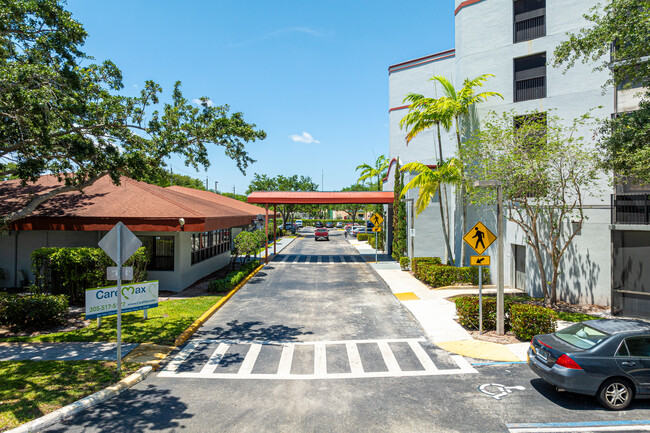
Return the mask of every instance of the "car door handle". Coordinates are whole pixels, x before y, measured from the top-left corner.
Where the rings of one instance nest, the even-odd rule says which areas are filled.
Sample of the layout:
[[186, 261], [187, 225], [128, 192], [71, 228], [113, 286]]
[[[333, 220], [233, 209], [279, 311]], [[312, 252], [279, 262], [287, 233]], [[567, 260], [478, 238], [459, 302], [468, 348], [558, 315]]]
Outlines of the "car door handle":
[[627, 366], [634, 366], [637, 364], [634, 362], [622, 361], [624, 362], [621, 362], [622, 365]]

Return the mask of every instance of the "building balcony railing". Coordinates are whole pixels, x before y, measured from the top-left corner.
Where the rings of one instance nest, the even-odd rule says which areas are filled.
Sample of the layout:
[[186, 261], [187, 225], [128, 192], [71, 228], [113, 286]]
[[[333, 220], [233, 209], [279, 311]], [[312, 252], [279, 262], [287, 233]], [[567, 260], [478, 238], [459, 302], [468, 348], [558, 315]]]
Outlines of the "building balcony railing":
[[612, 224], [650, 224], [650, 194], [611, 194], [611, 220]]
[[545, 98], [546, 96], [546, 76], [520, 80], [515, 82], [515, 89], [514, 102]]
[[534, 39], [546, 36], [545, 15], [535, 17], [517, 22], [514, 25], [514, 42], [516, 43]]

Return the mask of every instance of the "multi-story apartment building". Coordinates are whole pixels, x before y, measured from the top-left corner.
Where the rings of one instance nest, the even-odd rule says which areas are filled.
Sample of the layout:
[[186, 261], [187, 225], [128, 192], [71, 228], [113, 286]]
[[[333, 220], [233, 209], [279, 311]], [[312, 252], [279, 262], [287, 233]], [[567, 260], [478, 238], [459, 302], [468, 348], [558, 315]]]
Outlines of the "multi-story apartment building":
[[[476, 106], [476, 115], [478, 123], [489, 111], [523, 113], [535, 110], [550, 112], [567, 123], [590, 110], [593, 117], [604, 118], [639, 107], [634, 92], [602, 87], [608, 77], [607, 71], [593, 72], [593, 65], [578, 63], [566, 72], [549, 64], [556, 46], [567, 37], [567, 32], [575, 32], [588, 24], [582, 16], [598, 1], [590, 0], [455, 0], [455, 48], [390, 66], [389, 77], [390, 158], [399, 158], [402, 164], [417, 161], [432, 165], [436, 163], [436, 131], [432, 129], [420, 134], [407, 145], [405, 138], [407, 131], [400, 128], [399, 122], [409, 110], [403, 98], [411, 91], [430, 97], [440, 97], [442, 91], [428, 78], [443, 74], [459, 88], [465, 78], [473, 78], [486, 73], [494, 75], [481, 90], [501, 92], [503, 99], [493, 98]], [[610, 173], [603, 173], [599, 190], [591, 192], [584, 206], [588, 218], [563, 259], [557, 297], [568, 302], [607, 305], [614, 304], [615, 310], [632, 315], [650, 315], [650, 303], [640, 307], [639, 300], [650, 299], [650, 236], [647, 207], [640, 225], [621, 225], [622, 208], [612, 213], [614, 199]], [[523, 289], [535, 296], [541, 296], [541, 283], [534, 256], [514, 223], [505, 222], [505, 284]], [[415, 221], [414, 256], [445, 256], [438, 204], [434, 201]], [[459, 259], [463, 234], [459, 209], [453, 191], [449, 189], [450, 203], [456, 203], [450, 210], [451, 232], [454, 254]], [[492, 209], [469, 208], [467, 225], [470, 229], [478, 219], [496, 229], [496, 217]], [[443, 158], [455, 156], [456, 146], [454, 132], [443, 131]], [[393, 176], [389, 175], [384, 189], [392, 189]], [[593, 138], [592, 131], [584, 130], [584, 137]], [[638, 216], [624, 215], [629, 221]], [[629, 211], [634, 213], [640, 210], [638, 206]], [[409, 191], [410, 196], [415, 197], [416, 191]]]

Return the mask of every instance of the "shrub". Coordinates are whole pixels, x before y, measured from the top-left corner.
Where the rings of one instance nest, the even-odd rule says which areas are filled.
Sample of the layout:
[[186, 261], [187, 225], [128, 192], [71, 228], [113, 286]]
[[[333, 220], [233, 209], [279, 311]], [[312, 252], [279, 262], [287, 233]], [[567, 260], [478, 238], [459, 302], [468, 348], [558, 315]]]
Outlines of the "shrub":
[[209, 283], [209, 291], [214, 292], [226, 292], [231, 290], [244, 280], [247, 276], [255, 270], [260, 264], [260, 260], [256, 260], [249, 262], [242, 266], [239, 271], [233, 271], [228, 273], [225, 278], [214, 280]]
[[[460, 297], [455, 299], [456, 309], [460, 324], [464, 327], [470, 329], [479, 329], [479, 297], [467, 297]], [[483, 297], [483, 309], [482, 313], [483, 319], [483, 330], [496, 330], [496, 299], [489, 297]]]
[[[416, 278], [426, 283], [435, 287], [440, 287], [458, 284], [469, 284], [478, 285], [478, 267], [457, 267], [445, 265], [440, 265], [429, 263], [424, 263], [420, 262], [416, 270], [414, 270]], [[489, 269], [483, 269], [483, 283], [488, 284], [490, 280], [490, 276]]]
[[441, 259], [438, 257], [414, 257], [412, 261], [411, 268], [414, 273], [417, 273], [418, 265], [421, 263], [440, 265], [442, 264]]
[[544, 307], [526, 304], [513, 304], [510, 308], [510, 319], [512, 330], [517, 338], [521, 340], [530, 340], [534, 335], [541, 334], [551, 333], [556, 330], [557, 322], [557, 314], [552, 310]]
[[410, 262], [410, 258], [408, 257], [400, 257], [399, 262], [400, 266], [402, 270], [408, 270], [409, 268]]
[[376, 246], [376, 239], [374, 235], [367, 235], [368, 237], [367, 239], [369, 246], [373, 248], [373, 250]]
[[[32, 269], [36, 277], [36, 285], [40, 291], [67, 295], [71, 304], [80, 305], [85, 304], [85, 292], [87, 288], [111, 286], [115, 283], [106, 279], [106, 268], [115, 265], [105, 252], [99, 248], [41, 248], [32, 252], [31, 256], [32, 262]], [[133, 282], [140, 282], [145, 281], [147, 276], [146, 267], [149, 261], [149, 255], [145, 247], [140, 247], [124, 265], [133, 267]]]
[[0, 325], [7, 326], [13, 331], [26, 331], [45, 330], [64, 323], [68, 307], [68, 297], [64, 295], [30, 294], [28, 295], [9, 295], [4, 293], [0, 295]]
[[360, 241], [368, 241], [369, 237], [368, 234], [364, 233], [358, 233], [357, 236], [357, 240]]

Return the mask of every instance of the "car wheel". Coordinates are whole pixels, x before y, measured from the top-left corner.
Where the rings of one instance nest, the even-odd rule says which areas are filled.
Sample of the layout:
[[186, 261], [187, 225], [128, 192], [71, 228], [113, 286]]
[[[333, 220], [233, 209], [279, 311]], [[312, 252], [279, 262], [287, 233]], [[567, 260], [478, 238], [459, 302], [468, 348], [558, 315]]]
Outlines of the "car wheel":
[[634, 397], [634, 392], [632, 387], [627, 380], [620, 378], [612, 378], [605, 381], [601, 386], [597, 396], [599, 403], [606, 408], [612, 410], [622, 410], [627, 408], [631, 403]]

